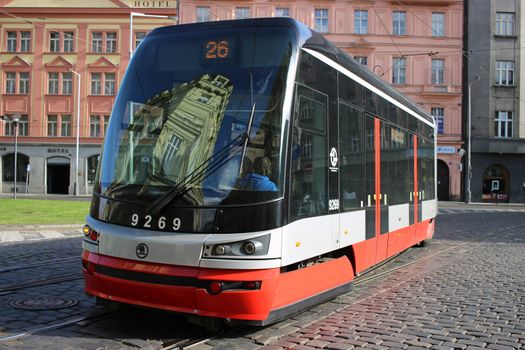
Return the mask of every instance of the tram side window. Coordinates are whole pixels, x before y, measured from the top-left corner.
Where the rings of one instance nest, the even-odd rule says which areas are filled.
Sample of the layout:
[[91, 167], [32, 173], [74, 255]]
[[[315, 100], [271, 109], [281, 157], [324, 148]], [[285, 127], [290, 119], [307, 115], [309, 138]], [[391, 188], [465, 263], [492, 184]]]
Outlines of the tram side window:
[[347, 103], [355, 105], [361, 107], [362, 105], [362, 93], [361, 91], [362, 87], [354, 81], [342, 75], [339, 75], [340, 79], [339, 80], [339, 98]]
[[328, 169], [326, 121], [327, 121], [327, 107], [328, 99], [326, 95], [301, 85], [297, 85], [293, 130], [293, 136], [291, 178], [291, 202], [290, 211], [291, 219], [327, 214], [328, 210], [327, 203], [328, 184], [327, 179]]
[[390, 137], [391, 145], [389, 154], [390, 158], [390, 166], [389, 171], [390, 175], [389, 179], [390, 183], [389, 204], [393, 205], [398, 204], [407, 203], [409, 199], [409, 192], [411, 191], [408, 180], [411, 176], [411, 173], [409, 172], [410, 162], [407, 156], [407, 151], [409, 151], [409, 144], [408, 139], [409, 135], [405, 130], [392, 126], [390, 130]]
[[341, 176], [340, 185], [342, 204], [342, 210], [347, 211], [359, 209], [363, 207], [366, 200], [365, 183], [365, 139], [364, 116], [362, 112], [341, 102], [339, 106], [340, 114], [340, 129], [341, 161]]

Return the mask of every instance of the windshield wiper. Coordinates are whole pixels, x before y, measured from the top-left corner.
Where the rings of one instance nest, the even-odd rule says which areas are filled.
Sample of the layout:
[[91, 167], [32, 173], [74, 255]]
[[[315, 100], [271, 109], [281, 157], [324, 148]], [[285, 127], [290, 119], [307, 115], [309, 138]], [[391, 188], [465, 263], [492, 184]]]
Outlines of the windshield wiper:
[[[148, 211], [153, 214], [157, 214], [167, 205], [171, 202], [187, 194], [193, 184], [203, 181], [210, 176], [227, 163], [237, 156], [238, 151], [230, 154], [231, 150], [239, 146], [243, 145], [242, 157], [244, 157], [249, 140], [249, 136], [251, 131], [253, 119], [255, 111], [255, 104], [254, 102], [251, 112], [246, 132], [238, 136], [229, 143], [199, 165], [195, 170], [190, 173], [178, 184], [173, 187], [165, 194], [156, 200], [150, 207]], [[197, 202], [195, 198], [190, 198], [193, 202]], [[241, 167], [242, 165], [243, 159], [241, 159]]]

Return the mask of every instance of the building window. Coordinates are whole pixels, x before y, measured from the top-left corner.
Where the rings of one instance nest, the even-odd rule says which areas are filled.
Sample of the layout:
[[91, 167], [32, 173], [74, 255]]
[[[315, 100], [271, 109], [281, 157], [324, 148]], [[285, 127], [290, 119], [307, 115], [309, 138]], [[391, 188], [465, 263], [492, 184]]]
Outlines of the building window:
[[92, 44], [91, 51], [94, 53], [102, 53], [103, 45], [103, 33], [101, 32], [93, 32], [92, 34], [92, 38], [91, 42]]
[[24, 32], [21, 32], [20, 51], [23, 52], [30, 52], [31, 50], [31, 32], [27, 31], [22, 31]]
[[63, 47], [64, 47], [63, 51], [66, 52], [74, 52], [74, 37], [73, 39], [74, 33], [72, 32], [64, 32], [64, 43]]
[[402, 11], [394, 11], [393, 14], [393, 35], [406, 35], [406, 12]]
[[55, 72], [49, 72], [48, 75], [48, 94], [55, 94], [72, 95], [72, 72], [65, 72], [61, 73]]
[[235, 10], [235, 19], [243, 19], [250, 18], [250, 8], [248, 7], [236, 7]]
[[443, 13], [432, 13], [432, 36], [437, 37], [443, 37], [445, 34], [445, 14]]
[[322, 33], [327, 33], [328, 31], [328, 9], [315, 9], [315, 30]]
[[66, 32], [50, 31], [49, 38], [49, 52], [74, 52], [74, 32]]
[[444, 134], [444, 108], [431, 108], [431, 115], [435, 118], [437, 125], [437, 133], [440, 134]]
[[511, 13], [497, 12], [496, 15], [496, 23], [495, 34], [502, 36], [515, 36], [515, 14]]
[[54, 73], [48, 73], [48, 93], [51, 94], [58, 94], [59, 92], [59, 73], [52, 72]]
[[204, 6], [197, 6], [196, 11], [196, 22], [206, 22], [210, 21], [210, 7]]
[[106, 53], [112, 53], [116, 52], [117, 40], [117, 36], [116, 32], [107, 32], [106, 35]]
[[31, 52], [31, 31], [6, 31], [6, 52]]
[[62, 73], [62, 94], [65, 95], [71, 95], [72, 93], [72, 73], [70, 72], [66, 72]]
[[137, 48], [144, 39], [146, 36], [146, 32], [135, 32], [135, 48]]
[[24, 116], [21, 116], [19, 121], [18, 124], [18, 135], [21, 136], [28, 136], [29, 134], [29, 120], [27, 115], [22, 115]]
[[30, 82], [29, 73], [27, 72], [22, 72], [20, 73], [19, 74], [19, 93], [22, 94], [29, 94], [30, 86]]
[[91, 95], [101, 95], [101, 74], [99, 73], [92, 73], [91, 76]]
[[18, 72], [20, 73], [12, 72], [6, 72], [6, 79], [5, 94], [17, 94], [17, 74], [18, 76], [18, 94], [29, 94], [30, 88], [30, 76], [28, 72]]
[[357, 34], [367, 34], [368, 24], [368, 11], [364, 10], [355, 10], [354, 15], [354, 33]]
[[64, 137], [68, 137], [71, 136], [71, 115], [62, 115], [61, 118], [61, 130], [60, 135]]
[[289, 8], [288, 8], [279, 7], [275, 9], [275, 17], [289, 17]]
[[514, 73], [514, 61], [496, 61], [496, 84], [500, 85], [509, 86], [514, 85], [513, 79]]
[[49, 44], [50, 44], [49, 48], [50, 52], [60, 52], [60, 33], [58, 32], [53, 32], [55, 31], [51, 32], [50, 33], [50, 40]]
[[394, 58], [393, 61], [393, 66], [392, 70], [393, 72], [392, 79], [392, 83], [395, 84], [405, 84], [406, 82], [406, 59], [404, 58]]
[[115, 73], [105, 73], [105, 82], [104, 86], [105, 86], [104, 90], [104, 94], [107, 95], [114, 95], [115, 93]]
[[496, 111], [495, 124], [495, 136], [501, 138], [508, 138], [512, 137], [512, 124], [513, 112], [509, 111]]
[[57, 136], [58, 134], [58, 116], [56, 115], [48, 115], [47, 130], [47, 135], [50, 136]]
[[354, 59], [358, 62], [364, 66], [367, 66], [368, 64], [368, 58], [365, 56], [355, 56]]
[[5, 93], [8, 94], [15, 94], [16, 92], [16, 73], [12, 72], [7, 72], [6, 75], [6, 86]]
[[95, 115], [91, 115], [90, 118], [90, 137], [101, 137], [100, 117], [101, 116]]
[[432, 64], [431, 83], [434, 84], [444, 84], [444, 60], [442, 59], [432, 59]]
[[99, 155], [95, 155], [88, 158], [87, 159], [87, 176], [88, 184], [94, 184], [96, 179], [96, 172], [98, 165], [100, 156]]
[[17, 40], [17, 32], [15, 31], [10, 31], [8, 32], [7, 33], [7, 40], [6, 51], [9, 52], [16, 52]]

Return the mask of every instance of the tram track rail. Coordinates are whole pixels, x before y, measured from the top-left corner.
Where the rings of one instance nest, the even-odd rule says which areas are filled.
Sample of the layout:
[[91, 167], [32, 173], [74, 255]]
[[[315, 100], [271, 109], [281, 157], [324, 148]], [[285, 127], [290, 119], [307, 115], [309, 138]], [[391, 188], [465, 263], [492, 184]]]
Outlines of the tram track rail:
[[15, 291], [19, 290], [24, 289], [46, 285], [59, 283], [73, 281], [83, 279], [82, 274], [77, 273], [75, 274], [69, 274], [54, 276], [42, 279], [33, 280], [25, 281], [27, 282], [9, 284], [0, 286], [0, 296], [10, 294]]
[[78, 260], [79, 261], [81, 260], [80, 256], [72, 256], [70, 257], [62, 258], [45, 260], [32, 263], [15, 265], [6, 267], [0, 268], [0, 273], [22, 270], [26, 269], [35, 268], [51, 264], [59, 263]]

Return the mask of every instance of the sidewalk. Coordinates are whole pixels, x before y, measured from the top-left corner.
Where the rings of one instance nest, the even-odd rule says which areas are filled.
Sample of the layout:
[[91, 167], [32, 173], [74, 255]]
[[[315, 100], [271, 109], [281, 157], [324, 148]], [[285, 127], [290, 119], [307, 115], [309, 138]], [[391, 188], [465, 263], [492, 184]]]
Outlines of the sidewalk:
[[82, 224], [75, 224], [73, 225], [0, 225], [0, 245], [3, 243], [10, 243], [28, 241], [74, 237], [82, 237]]
[[[50, 200], [54, 200], [77, 201], [91, 201], [92, 195], [81, 194], [78, 196], [71, 195], [49, 194], [33, 194], [17, 193], [17, 199], [31, 199]], [[13, 198], [13, 193], [0, 193], [0, 198]]]

